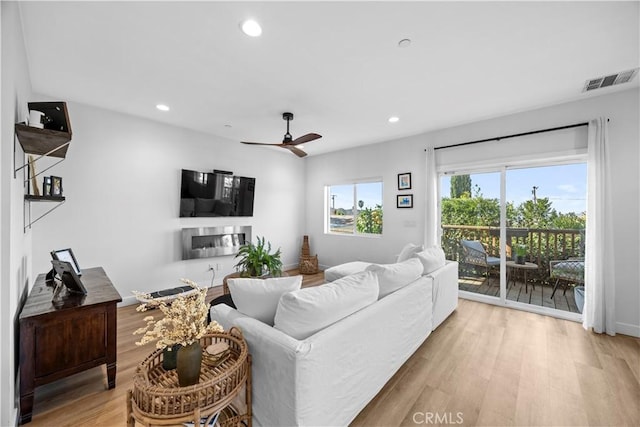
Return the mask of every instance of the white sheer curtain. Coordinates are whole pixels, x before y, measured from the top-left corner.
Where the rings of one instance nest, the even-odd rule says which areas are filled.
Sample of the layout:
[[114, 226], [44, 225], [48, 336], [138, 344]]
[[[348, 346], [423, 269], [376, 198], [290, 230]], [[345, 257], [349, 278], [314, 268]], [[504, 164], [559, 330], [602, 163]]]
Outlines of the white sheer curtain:
[[437, 207], [438, 189], [438, 175], [436, 170], [435, 151], [433, 147], [426, 148], [426, 177], [425, 212], [425, 234], [424, 247], [440, 246], [438, 228], [438, 211]]
[[588, 190], [586, 234], [585, 275], [585, 304], [583, 312], [583, 327], [587, 328], [593, 328], [594, 332], [615, 335], [615, 277], [613, 237], [612, 196], [611, 170], [608, 135], [608, 127], [606, 118], [599, 118], [590, 121], [588, 128], [588, 171], [587, 180]]

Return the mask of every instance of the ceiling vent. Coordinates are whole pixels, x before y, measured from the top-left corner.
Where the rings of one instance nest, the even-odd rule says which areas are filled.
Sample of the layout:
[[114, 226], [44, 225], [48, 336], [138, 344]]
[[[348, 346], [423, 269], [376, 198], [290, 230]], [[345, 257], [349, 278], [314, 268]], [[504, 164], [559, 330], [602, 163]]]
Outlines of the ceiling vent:
[[606, 76], [592, 79], [586, 81], [583, 90], [585, 92], [601, 88], [615, 85], [629, 82], [634, 78], [638, 71], [638, 68], [631, 70], [622, 72]]

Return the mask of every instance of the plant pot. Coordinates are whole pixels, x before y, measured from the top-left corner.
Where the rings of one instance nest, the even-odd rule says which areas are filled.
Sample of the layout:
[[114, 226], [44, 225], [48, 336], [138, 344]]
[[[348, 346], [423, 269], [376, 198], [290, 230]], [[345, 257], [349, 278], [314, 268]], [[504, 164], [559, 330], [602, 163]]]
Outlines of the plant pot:
[[177, 353], [181, 345], [177, 344], [170, 347], [165, 347], [163, 350], [163, 359], [162, 366], [166, 371], [176, 369], [177, 357]]
[[517, 264], [524, 265], [526, 263], [525, 260], [525, 256], [523, 255], [516, 255], [516, 258], [515, 263]]
[[180, 348], [177, 352], [177, 364], [176, 368], [178, 377], [179, 386], [184, 387], [196, 384], [198, 383], [200, 374], [202, 357], [202, 349], [200, 343], [196, 341], [196, 342]]

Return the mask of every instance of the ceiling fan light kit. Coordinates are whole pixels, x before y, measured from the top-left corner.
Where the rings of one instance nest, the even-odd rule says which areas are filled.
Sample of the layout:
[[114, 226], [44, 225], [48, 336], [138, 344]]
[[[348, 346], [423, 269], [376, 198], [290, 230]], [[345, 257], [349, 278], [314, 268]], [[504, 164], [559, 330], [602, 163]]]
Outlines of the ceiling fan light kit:
[[284, 119], [287, 123], [287, 128], [282, 143], [264, 143], [240, 141], [244, 144], [255, 145], [265, 145], [276, 146], [282, 148], [287, 149], [299, 157], [304, 157], [308, 154], [296, 146], [311, 141], [321, 138], [321, 135], [314, 133], [309, 133], [295, 139], [294, 140], [289, 130], [289, 122], [293, 120], [294, 116], [293, 113], [286, 112], [282, 114], [283, 121]]

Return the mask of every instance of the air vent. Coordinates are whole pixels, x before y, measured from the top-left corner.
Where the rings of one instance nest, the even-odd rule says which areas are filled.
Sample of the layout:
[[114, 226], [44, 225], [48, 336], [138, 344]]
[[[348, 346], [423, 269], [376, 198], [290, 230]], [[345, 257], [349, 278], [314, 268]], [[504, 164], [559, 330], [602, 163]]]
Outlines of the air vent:
[[583, 89], [583, 92], [591, 91], [592, 90], [628, 82], [632, 80], [638, 72], [638, 68], [626, 71], [615, 74], [597, 78], [593, 79], [587, 80]]

